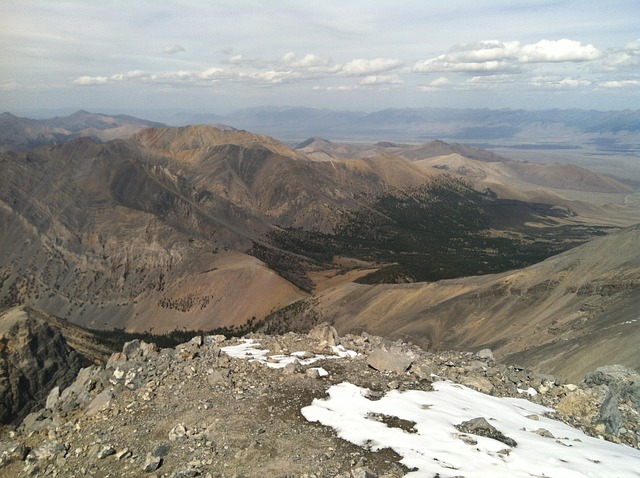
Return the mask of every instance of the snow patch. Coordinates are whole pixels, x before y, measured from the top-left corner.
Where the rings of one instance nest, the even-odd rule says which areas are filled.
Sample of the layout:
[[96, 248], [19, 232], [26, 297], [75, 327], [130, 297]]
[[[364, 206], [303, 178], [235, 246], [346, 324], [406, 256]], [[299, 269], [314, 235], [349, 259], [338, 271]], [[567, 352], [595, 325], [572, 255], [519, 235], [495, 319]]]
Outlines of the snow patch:
[[289, 355], [277, 354], [269, 355], [269, 349], [260, 349], [260, 344], [256, 341], [252, 339], [242, 339], [242, 343], [238, 345], [223, 347], [221, 351], [234, 358], [245, 359], [249, 359], [275, 369], [283, 368], [287, 365], [296, 362], [296, 361], [302, 365], [309, 365], [321, 360], [327, 359], [348, 358], [352, 358], [358, 355], [355, 351], [349, 350], [342, 346], [333, 346], [332, 350], [336, 355], [330, 355], [316, 354], [312, 357], [308, 358], [302, 358], [309, 353], [302, 351], [294, 352]]
[[[500, 398], [487, 395], [448, 381], [433, 383], [434, 391], [391, 391], [379, 400], [368, 400], [368, 390], [348, 383], [335, 385], [328, 389], [329, 399], [315, 399], [311, 405], [303, 408], [302, 413], [306, 419], [334, 428], [340, 437], [360, 446], [376, 451], [388, 447], [403, 456], [402, 463], [414, 471], [406, 475], [414, 478], [439, 476], [443, 478], [456, 476], [496, 478], [541, 476], [562, 478], [607, 476], [624, 478], [640, 476], [640, 451], [626, 446], [595, 439], [563, 423], [543, 416], [552, 409], [518, 398]], [[500, 432], [516, 441], [517, 446], [512, 448], [494, 439], [460, 432], [454, 425], [478, 417], [484, 417]], [[416, 423], [411, 433], [385, 424], [372, 418], [381, 414]], [[539, 420], [531, 420], [530, 415], [536, 415]]]

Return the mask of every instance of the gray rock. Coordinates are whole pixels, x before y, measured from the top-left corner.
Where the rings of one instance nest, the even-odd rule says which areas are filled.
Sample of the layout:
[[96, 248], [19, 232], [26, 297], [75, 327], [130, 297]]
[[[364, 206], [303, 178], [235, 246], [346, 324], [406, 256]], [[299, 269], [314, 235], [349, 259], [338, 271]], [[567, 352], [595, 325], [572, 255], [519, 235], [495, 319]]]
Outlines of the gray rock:
[[105, 446], [100, 447], [96, 455], [98, 459], [103, 459], [107, 457], [115, 454], [116, 452], [114, 448], [108, 445], [103, 445]]
[[94, 396], [104, 389], [104, 385], [108, 380], [108, 376], [104, 369], [96, 366], [92, 366], [84, 368], [79, 372], [75, 381], [61, 393], [59, 407], [64, 411], [69, 411], [77, 407], [81, 407], [85, 406], [93, 400]]
[[494, 357], [492, 351], [488, 347], [477, 352], [476, 355], [481, 359], [492, 361], [494, 361]]
[[161, 466], [163, 458], [155, 456], [150, 453], [148, 453], [142, 468], [143, 471], [149, 473], [155, 471]]
[[66, 448], [64, 444], [59, 441], [55, 440], [51, 440], [42, 444], [42, 445], [28, 453], [26, 457], [26, 461], [31, 462], [37, 461], [48, 460], [52, 459], [60, 455], [66, 454]]
[[126, 363], [127, 359], [127, 357], [124, 353], [118, 352], [114, 352], [110, 357], [107, 362], [106, 367], [108, 369], [116, 368]]
[[489, 394], [493, 391], [494, 387], [491, 381], [485, 377], [479, 376], [475, 376], [471, 375], [461, 377], [460, 382], [462, 384], [469, 387], [484, 393]]
[[317, 341], [321, 344], [324, 344], [330, 346], [334, 346], [340, 343], [339, 337], [335, 328], [325, 322], [318, 325], [311, 329], [308, 334], [309, 337]]
[[633, 370], [620, 365], [614, 365], [597, 368], [599, 369], [586, 375], [583, 384], [593, 387], [605, 386], [607, 390], [606, 395], [599, 408], [597, 419], [598, 423], [603, 423], [607, 432], [618, 436], [623, 425], [623, 420], [619, 406], [620, 403], [628, 402], [632, 404], [635, 409], [636, 413], [640, 413], [640, 374]]
[[548, 438], [555, 438], [553, 434], [546, 429], [542, 428], [540, 428], [535, 431], [535, 432], [537, 435]]
[[378, 478], [378, 475], [371, 470], [370, 468], [366, 467], [359, 467], [352, 470], [351, 471], [351, 476], [354, 478]]
[[60, 397], [60, 388], [57, 386], [52, 389], [47, 397], [46, 403], [45, 404], [45, 408], [51, 410], [53, 410], [56, 406]]
[[0, 468], [16, 461], [20, 461], [24, 460], [27, 454], [27, 450], [25, 446], [21, 442], [13, 441], [6, 442], [0, 442]]
[[170, 430], [169, 435], [169, 440], [171, 441], [175, 441], [185, 436], [186, 434], [186, 429], [183, 424], [178, 424]]
[[172, 475], [172, 478], [188, 478], [200, 476], [201, 474], [198, 470], [192, 469], [185, 469], [177, 472]]
[[471, 420], [463, 422], [455, 427], [463, 432], [486, 437], [502, 442], [511, 447], [516, 447], [517, 443], [512, 439], [506, 436], [492, 425], [483, 417], [478, 417]]
[[367, 364], [376, 370], [383, 372], [387, 372], [404, 373], [410, 367], [414, 360], [414, 357], [405, 352], [401, 347], [393, 346], [388, 349], [384, 346], [380, 346], [372, 351], [367, 360]]
[[112, 399], [114, 398], [114, 393], [110, 390], [104, 390], [96, 396], [88, 405], [85, 414], [87, 416], [92, 416], [108, 408]]
[[155, 447], [152, 453], [155, 456], [163, 458], [167, 455], [170, 449], [170, 445], [165, 443], [164, 443]]

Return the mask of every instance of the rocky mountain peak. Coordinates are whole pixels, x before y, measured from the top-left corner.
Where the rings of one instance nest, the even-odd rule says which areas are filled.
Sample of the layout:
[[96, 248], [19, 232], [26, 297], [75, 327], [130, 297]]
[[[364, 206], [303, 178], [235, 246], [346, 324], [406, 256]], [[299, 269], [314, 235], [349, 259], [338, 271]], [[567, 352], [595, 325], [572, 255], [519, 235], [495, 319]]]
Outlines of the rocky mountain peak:
[[554, 377], [494, 362], [491, 351], [430, 353], [402, 341], [392, 342], [369, 334], [340, 336], [327, 323], [316, 326], [309, 334], [257, 335], [228, 339], [220, 335], [198, 336], [173, 348], [159, 349], [155, 345], [139, 341], [129, 342], [104, 365], [84, 368], [70, 386], [51, 391], [45, 408], [28, 416], [18, 428], [5, 430], [0, 437], [0, 473], [10, 476], [144, 476], [148, 473], [166, 477], [289, 476], [326, 477], [475, 476], [480, 467], [491, 466], [495, 476], [512, 476], [516, 473], [557, 473], [572, 472], [605, 476], [614, 469], [616, 476], [631, 477], [640, 462], [640, 451], [616, 443], [638, 446], [637, 372], [601, 369], [579, 384], [565, 383]]

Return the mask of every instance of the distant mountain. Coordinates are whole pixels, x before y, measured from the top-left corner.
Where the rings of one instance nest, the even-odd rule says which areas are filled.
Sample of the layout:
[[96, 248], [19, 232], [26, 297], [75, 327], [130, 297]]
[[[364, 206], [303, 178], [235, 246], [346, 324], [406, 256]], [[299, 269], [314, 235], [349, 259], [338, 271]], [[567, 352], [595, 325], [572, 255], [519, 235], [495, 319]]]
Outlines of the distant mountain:
[[591, 142], [595, 147], [608, 150], [639, 151], [640, 110], [608, 111], [580, 110], [520, 110], [506, 109], [412, 108], [397, 109], [393, 108], [372, 112], [350, 111], [339, 111], [298, 107], [260, 107], [240, 110], [226, 115], [183, 115], [178, 119], [182, 124], [223, 122], [237, 128], [259, 132], [290, 141], [302, 141], [308, 137], [319, 136], [332, 140], [364, 140], [402, 142], [421, 142], [438, 139], [449, 141], [478, 142], [507, 141], [519, 147], [559, 147]]
[[7, 152], [0, 156], [0, 299], [2, 306], [29, 305], [92, 328], [125, 327], [131, 331], [148, 330], [163, 332], [185, 328], [241, 327], [295, 301], [309, 296], [332, 270], [352, 271], [366, 283], [428, 281], [502, 271], [528, 265], [583, 242], [601, 230], [581, 218], [573, 219], [569, 208], [504, 198], [474, 189], [468, 180], [447, 172], [413, 162], [387, 151], [343, 160], [316, 161], [270, 137], [201, 125], [178, 128], [148, 128], [129, 138], [100, 144], [87, 137], [23, 152]]
[[160, 123], [143, 120], [128, 115], [107, 115], [90, 113], [82, 110], [68, 116], [40, 120], [18, 117], [7, 112], [0, 114], [0, 151], [24, 151], [38, 146], [61, 143], [82, 136], [87, 136], [99, 142], [120, 138], [127, 138], [143, 128], [164, 126]]

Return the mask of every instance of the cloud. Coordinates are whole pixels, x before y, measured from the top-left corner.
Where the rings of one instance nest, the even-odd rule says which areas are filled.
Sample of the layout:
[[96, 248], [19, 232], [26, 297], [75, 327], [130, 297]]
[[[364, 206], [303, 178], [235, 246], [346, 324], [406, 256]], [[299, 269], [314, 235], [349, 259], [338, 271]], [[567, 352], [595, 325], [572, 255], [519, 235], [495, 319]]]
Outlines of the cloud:
[[303, 58], [298, 58], [295, 53], [291, 52], [287, 52], [281, 59], [284, 64], [289, 67], [294, 68], [306, 68], [323, 67], [327, 66], [330, 62], [330, 58], [314, 54], [306, 54]]
[[164, 54], [168, 54], [170, 55], [179, 53], [187, 51], [185, 49], [185, 48], [180, 45], [176, 44], [174, 44], [164, 48], [163, 51]]
[[523, 63], [536, 62], [578, 62], [595, 60], [602, 57], [603, 53], [591, 44], [583, 45], [579, 42], [566, 39], [562, 39], [556, 41], [542, 40], [534, 44], [522, 46], [517, 55], [518, 61]]
[[365, 86], [374, 85], [396, 85], [404, 83], [397, 74], [392, 74], [388, 75], [370, 75], [363, 78], [358, 84]]
[[603, 82], [599, 85], [605, 88], [619, 88], [636, 87], [640, 86], [640, 80], [618, 80], [616, 81], [609, 81]]
[[202, 79], [211, 79], [222, 74], [225, 71], [219, 68], [212, 67], [202, 71], [197, 76]]
[[371, 60], [365, 59], [355, 59], [343, 65], [340, 69], [341, 73], [348, 76], [363, 76], [390, 71], [399, 67], [403, 64], [399, 59], [381, 58], [376, 58]]
[[584, 79], [579, 79], [568, 77], [563, 78], [556, 76], [537, 76], [539, 77], [534, 77], [529, 80], [528, 84], [535, 87], [542, 88], [560, 89], [561, 88], [575, 88], [588, 86], [592, 84], [592, 81]]
[[450, 48], [449, 52], [427, 60], [417, 61], [413, 67], [413, 72], [433, 72], [442, 71], [475, 73], [480, 72], [515, 71], [519, 70], [521, 64], [534, 63], [576, 62], [597, 60], [602, 57], [603, 53], [591, 44], [583, 45], [579, 42], [565, 39], [559, 40], [542, 40], [533, 44], [522, 44], [517, 41], [506, 41], [490, 40], [467, 44], [458, 44]]
[[131, 79], [138, 79], [146, 77], [148, 75], [144, 71], [140, 70], [135, 70], [122, 74], [116, 74], [109, 77], [109, 80], [115, 81], [119, 81]]
[[433, 80], [427, 85], [423, 85], [418, 88], [421, 91], [435, 91], [439, 90], [443, 87], [452, 83], [448, 78], [444, 77], [440, 77]]
[[73, 80], [72, 83], [79, 86], [85, 86], [104, 85], [110, 82], [109, 78], [104, 76], [97, 76], [93, 77], [89, 76], [82, 76]]
[[603, 61], [601, 67], [605, 71], [614, 71], [639, 66], [640, 64], [640, 40], [636, 40], [628, 43], [622, 48], [611, 50], [607, 56]]

